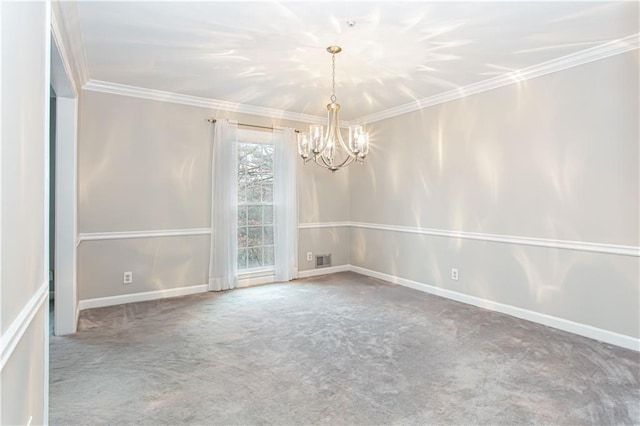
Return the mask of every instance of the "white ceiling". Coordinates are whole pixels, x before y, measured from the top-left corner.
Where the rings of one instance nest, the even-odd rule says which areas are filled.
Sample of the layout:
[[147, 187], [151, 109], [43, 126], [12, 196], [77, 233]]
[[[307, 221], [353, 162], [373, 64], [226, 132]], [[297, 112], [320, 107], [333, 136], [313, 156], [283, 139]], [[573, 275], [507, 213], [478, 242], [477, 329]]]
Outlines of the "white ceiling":
[[[314, 115], [324, 115], [331, 91], [331, 57], [325, 47], [336, 44], [344, 48], [336, 59], [337, 98], [342, 107], [340, 116], [347, 121], [534, 65], [638, 33], [638, 2], [281, 2], [101, 2], [79, 1], [78, 8], [81, 31], [91, 79]], [[358, 22], [352, 29], [346, 23], [350, 18]]]

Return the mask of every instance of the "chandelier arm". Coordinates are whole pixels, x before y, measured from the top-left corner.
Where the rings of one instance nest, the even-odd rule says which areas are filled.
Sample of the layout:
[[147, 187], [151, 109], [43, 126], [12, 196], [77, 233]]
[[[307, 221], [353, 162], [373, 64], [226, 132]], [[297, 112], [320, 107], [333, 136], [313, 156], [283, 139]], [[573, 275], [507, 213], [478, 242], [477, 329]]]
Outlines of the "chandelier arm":
[[[313, 158], [315, 164], [319, 166], [327, 169], [331, 169], [332, 166], [328, 165], [324, 159], [320, 156], [317, 156]], [[321, 161], [318, 160], [318, 157], [320, 157]]]
[[355, 157], [348, 156], [340, 165], [334, 166], [336, 169], [340, 169], [346, 167], [352, 163], [354, 160], [355, 162]]
[[347, 153], [349, 157], [355, 158], [357, 155], [352, 152], [351, 150], [344, 141], [339, 130], [338, 131], [338, 139], [341, 146], [343, 150]]
[[348, 166], [357, 159], [355, 156], [347, 156], [344, 161], [337, 165], [332, 164], [327, 162], [323, 156], [319, 155], [321, 162], [318, 162], [317, 157], [315, 159], [315, 163], [320, 166], [328, 169], [332, 171], [336, 171], [343, 168]]
[[317, 160], [316, 163], [330, 169], [333, 165], [332, 162], [327, 160], [327, 159], [322, 152], [318, 157], [319, 157], [322, 163], [322, 164], [317, 163]]

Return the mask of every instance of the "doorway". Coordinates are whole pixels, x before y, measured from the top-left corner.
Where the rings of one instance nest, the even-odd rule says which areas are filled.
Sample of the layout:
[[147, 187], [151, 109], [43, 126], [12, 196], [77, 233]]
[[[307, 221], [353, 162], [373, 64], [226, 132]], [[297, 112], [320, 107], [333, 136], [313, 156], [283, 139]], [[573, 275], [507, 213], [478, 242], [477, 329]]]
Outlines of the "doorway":
[[52, 333], [56, 335], [63, 335], [76, 333], [78, 311], [76, 274], [77, 246], [77, 120], [78, 92], [72, 82], [69, 64], [63, 60], [54, 30], [52, 34], [51, 53], [51, 81], [52, 99], [51, 112], [49, 198], [49, 232], [50, 288], [53, 292], [53, 303], [50, 308], [53, 314], [50, 318], [53, 324]]
[[49, 315], [49, 334], [54, 336], [55, 312], [55, 218], [55, 156], [56, 114], [56, 95], [52, 86], [50, 89], [50, 112], [49, 116], [50, 120], [49, 135], [49, 231], [48, 229], [49, 237], [49, 274], [48, 278], [49, 282], [49, 302], [50, 306]]

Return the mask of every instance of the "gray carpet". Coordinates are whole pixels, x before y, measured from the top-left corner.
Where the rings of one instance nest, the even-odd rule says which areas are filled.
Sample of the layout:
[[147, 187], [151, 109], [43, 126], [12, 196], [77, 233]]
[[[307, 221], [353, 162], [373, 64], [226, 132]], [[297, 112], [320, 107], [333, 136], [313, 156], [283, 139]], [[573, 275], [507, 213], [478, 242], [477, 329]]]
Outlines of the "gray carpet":
[[50, 424], [215, 424], [236, 425], [379, 424], [408, 425], [441, 424], [467, 425], [484, 424], [640, 424], [640, 356], [633, 352], [546, 327], [350, 273], [218, 293], [211, 293], [82, 311], [79, 333], [68, 337], [52, 337], [50, 352]]

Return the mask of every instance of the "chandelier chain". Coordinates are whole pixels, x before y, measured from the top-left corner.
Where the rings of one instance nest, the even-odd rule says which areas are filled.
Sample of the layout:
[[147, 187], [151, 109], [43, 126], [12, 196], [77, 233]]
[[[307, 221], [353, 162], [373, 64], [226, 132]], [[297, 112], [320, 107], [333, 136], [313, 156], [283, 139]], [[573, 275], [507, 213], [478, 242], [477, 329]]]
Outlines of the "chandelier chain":
[[337, 98], [335, 94], [335, 54], [336, 53], [332, 54], [332, 89], [331, 102], [335, 103], [337, 100]]

